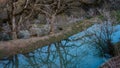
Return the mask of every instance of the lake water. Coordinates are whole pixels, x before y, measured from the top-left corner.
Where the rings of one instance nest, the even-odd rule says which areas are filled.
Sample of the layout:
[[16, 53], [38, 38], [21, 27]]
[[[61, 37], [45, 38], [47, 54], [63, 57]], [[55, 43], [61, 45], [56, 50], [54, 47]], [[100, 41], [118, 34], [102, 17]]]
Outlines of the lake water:
[[[90, 32], [98, 31], [98, 35], [100, 30], [99, 30], [98, 26], [101, 26], [97, 24], [96, 24], [91, 27], [87, 29], [87, 30], [74, 35], [65, 40], [60, 41], [62, 42], [58, 42], [51, 44], [51, 45], [40, 48], [30, 53], [26, 54], [19, 54], [9, 58], [9, 59], [0, 60], [0, 68], [97, 68], [103, 63], [109, 59], [109, 54], [107, 57], [103, 56], [102, 57], [102, 52], [91, 42], [90, 42], [93, 37], [93, 36], [88, 38], [88, 35], [85, 34], [88, 34]], [[119, 41], [120, 41], [120, 25], [118, 25], [113, 27], [114, 28], [114, 32], [111, 34], [112, 42], [115, 43]], [[109, 28], [110, 30], [111, 28], [111, 27]], [[87, 31], [89, 32], [86, 32]]]

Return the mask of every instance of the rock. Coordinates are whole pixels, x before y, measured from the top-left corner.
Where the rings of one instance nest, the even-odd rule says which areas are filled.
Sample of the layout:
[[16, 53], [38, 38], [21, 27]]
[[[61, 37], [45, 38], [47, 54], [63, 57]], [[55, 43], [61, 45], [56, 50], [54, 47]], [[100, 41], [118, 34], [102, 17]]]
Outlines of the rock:
[[[50, 25], [48, 24], [44, 25], [40, 24], [33, 24], [31, 28], [30, 27], [30, 32], [32, 36], [39, 36], [37, 37], [42, 36], [48, 34], [50, 31]], [[41, 26], [38, 26], [39, 25]]]
[[18, 37], [18, 38], [22, 38], [25, 39], [30, 38], [30, 32], [27, 30], [21, 30], [20, 32], [19, 30]]
[[10, 31], [11, 33], [11, 29], [9, 24], [7, 23], [3, 23], [1, 29], [2, 27], [3, 32], [9, 33]]
[[4, 10], [0, 10], [0, 18], [1, 20], [5, 20], [8, 19], [8, 14], [6, 9], [2, 9]]
[[4, 32], [0, 32], [0, 41], [7, 41], [12, 39], [10, 35]]
[[41, 29], [37, 27], [32, 27], [31, 29], [30, 27], [30, 32], [31, 36], [38, 36], [38, 37], [43, 35], [43, 33]]
[[47, 24], [43, 26], [42, 30], [44, 33], [44, 35], [49, 34], [50, 30], [50, 26], [51, 25]]
[[33, 21], [34, 24], [39, 24], [40, 22], [40, 20], [36, 19], [34, 20]]
[[39, 14], [38, 13], [38, 18], [37, 18], [41, 24], [43, 24], [47, 23], [47, 21], [45, 15]]

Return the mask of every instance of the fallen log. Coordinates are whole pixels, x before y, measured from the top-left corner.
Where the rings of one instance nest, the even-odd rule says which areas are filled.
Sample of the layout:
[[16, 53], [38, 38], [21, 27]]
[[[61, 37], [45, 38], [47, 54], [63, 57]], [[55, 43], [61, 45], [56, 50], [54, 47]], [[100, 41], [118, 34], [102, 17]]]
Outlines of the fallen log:
[[0, 44], [0, 59], [4, 58], [2, 57], [7, 57], [22, 53], [23, 55], [23, 53], [27, 53], [39, 48], [50, 44], [56, 42], [60, 41], [64, 39], [66, 39], [70, 36], [74, 34], [84, 30], [95, 23], [95, 21], [93, 21], [97, 19], [91, 19], [89, 20], [85, 20], [80, 22], [74, 23], [64, 26], [63, 30], [61, 32], [45, 36], [41, 37], [35, 37], [27, 39], [21, 39], [6, 41], [1, 41]]

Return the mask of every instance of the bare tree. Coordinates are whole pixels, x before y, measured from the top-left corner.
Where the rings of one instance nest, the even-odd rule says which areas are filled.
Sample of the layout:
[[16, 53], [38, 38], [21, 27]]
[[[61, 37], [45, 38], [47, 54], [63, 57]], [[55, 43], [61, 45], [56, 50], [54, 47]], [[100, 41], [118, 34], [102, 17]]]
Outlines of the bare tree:
[[32, 15], [33, 11], [32, 8], [28, 8], [28, 6], [30, 2], [30, 0], [17, 0], [19, 1], [15, 0], [9, 0], [7, 3], [8, 18], [8, 23], [11, 25], [12, 39], [17, 39], [17, 33], [21, 28], [21, 27], [24, 23], [25, 21], [29, 19]]
[[40, 13], [45, 15], [48, 20], [48, 24], [49, 23], [51, 28], [50, 29], [50, 34], [54, 33], [54, 24], [56, 16], [63, 13], [68, 9], [70, 8], [71, 5], [72, 7], [71, 3], [73, 3], [73, 0], [46, 0], [48, 1], [40, 0], [36, 0], [34, 4], [34, 9], [39, 11]]
[[[9, 16], [8, 22], [11, 26], [12, 37], [13, 39], [17, 39], [17, 33], [21, 28], [21, 26], [23, 26], [25, 22], [26, 21], [31, 18], [34, 17], [35, 14], [41, 14], [45, 15], [46, 19], [47, 19], [49, 24], [50, 24], [50, 34], [54, 33], [54, 23], [57, 15], [61, 14], [65, 12], [69, 9], [73, 7], [73, 6], [75, 7], [74, 1], [72, 0], [66, 0], [68, 1], [64, 0], [46, 0], [48, 1], [40, 0], [10, 0], [10, 2], [9, 0], [7, 4], [8, 14], [8, 18]], [[27, 26], [26, 24], [25, 26]]]

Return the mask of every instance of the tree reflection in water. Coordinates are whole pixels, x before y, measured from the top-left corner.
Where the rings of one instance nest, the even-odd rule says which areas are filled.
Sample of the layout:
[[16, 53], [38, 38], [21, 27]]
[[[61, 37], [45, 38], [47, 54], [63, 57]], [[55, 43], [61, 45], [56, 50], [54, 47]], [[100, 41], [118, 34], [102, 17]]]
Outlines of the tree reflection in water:
[[[30, 53], [26, 54], [22, 55], [24, 54], [20, 54], [7, 58], [5, 61], [5, 59], [0, 61], [0, 66], [4, 68], [22, 68], [20, 67], [25, 68], [58, 68], [56, 67], [61, 68], [75, 67], [77, 63], [77, 61], [80, 61], [80, 58], [81, 57], [81, 58], [84, 57], [86, 53], [85, 52], [83, 56], [81, 54], [81, 56], [80, 56], [77, 54], [77, 50], [72, 50], [75, 49], [76, 49], [80, 47], [80, 45], [78, 46], [74, 44], [71, 44], [71, 41], [67, 40], [62, 40], [64, 41], [61, 41], [57, 43], [52, 44], [38, 49]], [[79, 57], [79, 60], [78, 58]]]

